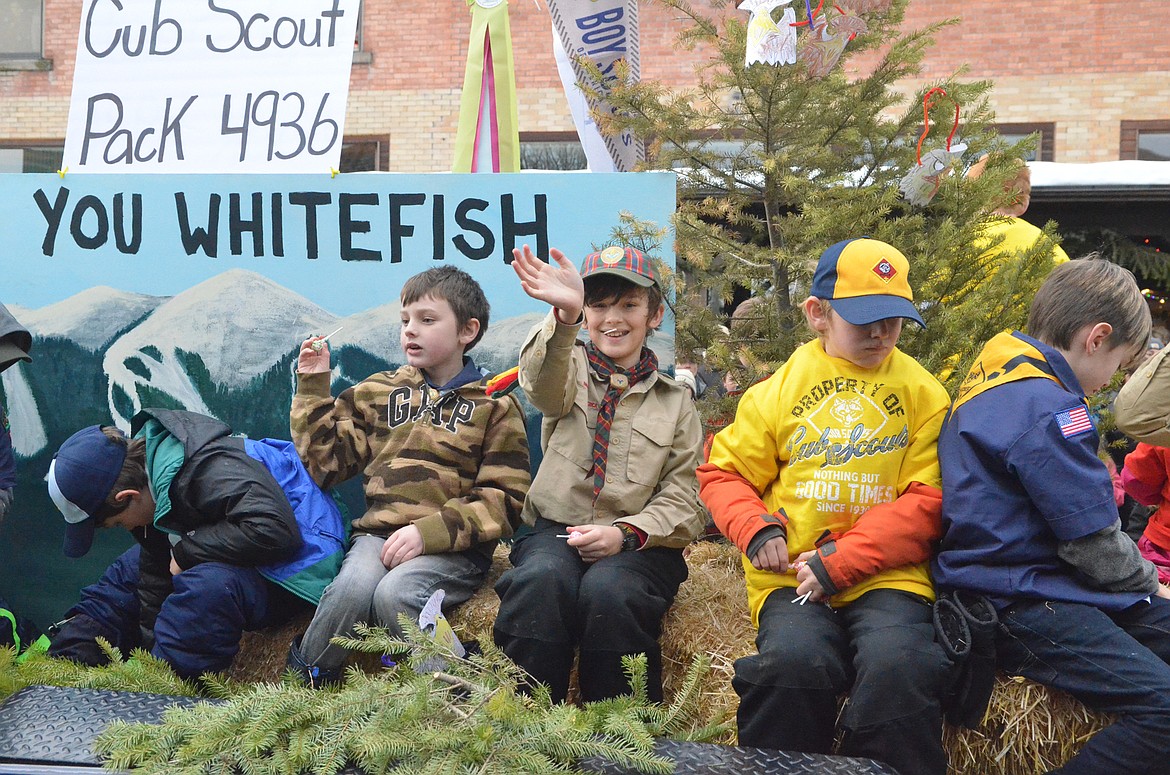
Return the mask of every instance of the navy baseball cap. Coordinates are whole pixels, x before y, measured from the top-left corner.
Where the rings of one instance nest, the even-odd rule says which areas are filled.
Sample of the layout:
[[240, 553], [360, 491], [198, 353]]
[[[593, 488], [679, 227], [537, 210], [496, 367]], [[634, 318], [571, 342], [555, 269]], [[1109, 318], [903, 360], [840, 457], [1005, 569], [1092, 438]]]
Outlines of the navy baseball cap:
[[50, 465], [47, 480], [50, 497], [63, 515], [66, 523], [63, 553], [72, 559], [84, 556], [91, 548], [97, 520], [95, 518], [116, 483], [126, 456], [126, 446], [109, 439], [97, 424], [76, 432], [62, 444]]
[[833, 310], [849, 323], [860, 326], [891, 318], [903, 318], [911, 320], [924, 328], [924, 323], [913, 303], [913, 295], [908, 280], [909, 262], [901, 252], [887, 243], [866, 237], [838, 242], [824, 251], [819, 260], [813, 277], [810, 296], [831, 301]]

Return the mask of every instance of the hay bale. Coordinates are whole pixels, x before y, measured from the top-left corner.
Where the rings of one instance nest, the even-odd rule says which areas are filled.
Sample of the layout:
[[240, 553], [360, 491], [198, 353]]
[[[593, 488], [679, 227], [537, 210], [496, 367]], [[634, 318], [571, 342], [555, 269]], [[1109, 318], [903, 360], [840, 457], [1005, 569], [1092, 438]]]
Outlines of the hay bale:
[[1061, 766], [1078, 751], [1091, 736], [1113, 722], [1110, 716], [1092, 711], [1066, 693], [1043, 686], [1020, 677], [1009, 677], [1001, 673], [997, 679], [988, 710], [979, 729], [971, 730], [947, 726], [943, 735], [953, 772], [983, 775], [1038, 775]]
[[[739, 702], [731, 686], [734, 659], [753, 652], [755, 632], [748, 613], [740, 555], [735, 547], [723, 541], [693, 543], [688, 552], [689, 574], [665, 620], [662, 641], [665, 692], [668, 702], [680, 686], [695, 654], [707, 654], [713, 667], [697, 708], [702, 717], [713, 722], [732, 716]], [[1057, 767], [1069, 759], [1091, 735], [1111, 722], [1107, 716], [1091, 712], [1072, 697], [1020, 678], [1000, 676], [980, 730], [946, 728], [944, 738], [953, 773], [964, 775], [1035, 775]], [[274, 681], [281, 675], [290, 643], [307, 625], [310, 617], [306, 614], [279, 628], [246, 634], [229, 676], [242, 681]], [[493, 589], [497, 579], [509, 567], [507, 547], [497, 548], [491, 570], [481, 590], [451, 614], [451, 624], [462, 641], [490, 641], [499, 601]], [[353, 656], [356, 663], [371, 671], [381, 669], [378, 655], [361, 654]], [[721, 742], [735, 743], [733, 734]]]
[[[725, 541], [702, 541], [690, 545], [687, 558], [689, 573], [665, 619], [662, 639], [664, 695], [669, 700], [680, 687], [695, 656], [704, 653], [711, 661], [711, 673], [696, 708], [704, 719], [715, 722], [734, 717], [738, 699], [731, 687], [735, 660], [754, 651], [755, 629], [751, 623], [739, 550]], [[735, 743], [733, 732], [722, 742]]]
[[278, 680], [285, 669], [289, 648], [294, 639], [304, 632], [312, 618], [312, 612], [306, 612], [295, 617], [283, 625], [256, 631], [244, 633], [240, 644], [240, 648], [228, 672], [229, 678], [244, 683], [274, 682]]

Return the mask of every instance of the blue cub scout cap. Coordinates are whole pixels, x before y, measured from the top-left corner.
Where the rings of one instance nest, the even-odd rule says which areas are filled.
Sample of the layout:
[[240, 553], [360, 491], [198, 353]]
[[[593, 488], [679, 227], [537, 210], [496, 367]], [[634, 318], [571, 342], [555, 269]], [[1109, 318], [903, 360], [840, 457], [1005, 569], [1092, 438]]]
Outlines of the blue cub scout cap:
[[96, 522], [94, 518], [113, 488], [121, 471], [126, 454], [126, 447], [108, 438], [97, 424], [75, 432], [62, 444], [50, 465], [47, 480], [49, 493], [54, 503], [63, 514], [66, 524], [64, 543], [64, 555], [73, 558], [84, 556], [91, 548]]

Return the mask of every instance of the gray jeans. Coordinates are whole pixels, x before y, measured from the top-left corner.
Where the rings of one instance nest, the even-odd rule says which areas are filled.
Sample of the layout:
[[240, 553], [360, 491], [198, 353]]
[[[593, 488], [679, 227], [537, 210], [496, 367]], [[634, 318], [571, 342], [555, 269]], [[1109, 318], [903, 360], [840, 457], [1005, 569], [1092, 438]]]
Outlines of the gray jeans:
[[459, 553], [421, 555], [388, 571], [382, 563], [380, 553], [386, 539], [370, 535], [358, 535], [354, 539], [338, 575], [325, 590], [313, 619], [303, 637], [300, 648], [301, 655], [308, 664], [328, 669], [338, 668], [343, 664], [347, 651], [329, 642], [335, 636], [351, 634], [354, 623], [363, 622], [386, 627], [394, 634], [402, 634], [396, 618], [401, 612], [416, 621], [423, 606], [435, 591], [441, 588], [446, 594], [443, 604], [444, 613], [470, 598], [481, 585], [486, 575], [469, 558]]

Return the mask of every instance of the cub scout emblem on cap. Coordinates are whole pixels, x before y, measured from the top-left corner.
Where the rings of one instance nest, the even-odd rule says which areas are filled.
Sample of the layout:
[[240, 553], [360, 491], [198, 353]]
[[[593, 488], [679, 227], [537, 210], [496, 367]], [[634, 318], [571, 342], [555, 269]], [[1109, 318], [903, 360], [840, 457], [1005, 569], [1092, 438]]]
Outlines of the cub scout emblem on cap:
[[883, 258], [873, 268], [874, 273], [887, 284], [894, 278], [897, 272], [889, 260]]
[[604, 265], [614, 265], [624, 260], [625, 256], [625, 250], [617, 246], [611, 246], [601, 251], [600, 259]]

